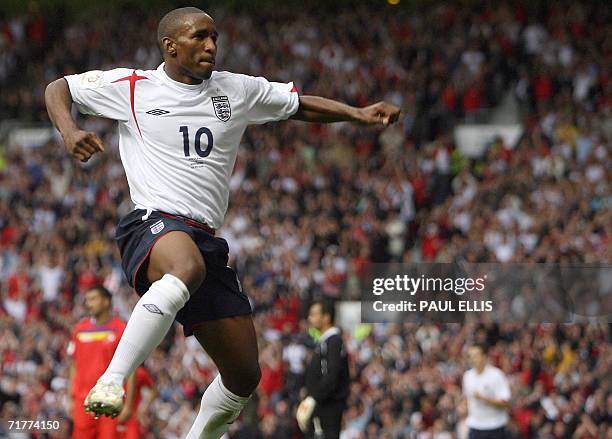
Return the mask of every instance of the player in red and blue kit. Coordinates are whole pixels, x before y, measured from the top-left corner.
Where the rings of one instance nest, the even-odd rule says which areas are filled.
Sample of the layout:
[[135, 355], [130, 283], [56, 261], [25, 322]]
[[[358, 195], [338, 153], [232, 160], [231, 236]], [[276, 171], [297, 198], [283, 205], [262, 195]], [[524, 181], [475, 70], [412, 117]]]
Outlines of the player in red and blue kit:
[[[85, 293], [85, 305], [90, 316], [81, 320], [74, 328], [71, 340], [68, 346], [68, 353], [72, 360], [70, 372], [69, 404], [74, 424], [72, 438], [77, 439], [119, 439], [121, 435], [121, 424], [128, 420], [131, 414], [130, 406], [126, 404], [125, 408], [116, 419], [105, 417], [98, 419], [84, 411], [84, 401], [89, 391], [103, 373], [110, 362], [126, 325], [125, 321], [110, 315], [111, 305], [111, 295], [107, 289], [102, 286], [94, 286]], [[128, 400], [133, 399], [133, 393], [134, 378], [129, 378], [127, 385]]]

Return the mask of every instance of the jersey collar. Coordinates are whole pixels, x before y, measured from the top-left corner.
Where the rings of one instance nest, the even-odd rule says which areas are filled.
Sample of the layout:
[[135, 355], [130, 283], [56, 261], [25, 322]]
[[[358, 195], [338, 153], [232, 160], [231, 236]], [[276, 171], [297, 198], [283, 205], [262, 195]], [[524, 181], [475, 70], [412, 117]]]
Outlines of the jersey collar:
[[322, 343], [326, 340], [333, 335], [338, 334], [340, 334], [340, 329], [334, 326], [327, 329], [321, 336], [318, 343]]
[[109, 319], [103, 324], [99, 324], [95, 317], [91, 316], [90, 318], [90, 322], [94, 325], [100, 327], [105, 327], [110, 323], [113, 318], [112, 316], [109, 316]]
[[166, 63], [162, 62], [157, 69], [161, 77], [170, 85], [176, 88], [187, 91], [202, 91], [206, 89], [210, 80], [204, 80], [199, 84], [187, 84], [174, 80], [167, 75], [164, 68], [165, 64]]

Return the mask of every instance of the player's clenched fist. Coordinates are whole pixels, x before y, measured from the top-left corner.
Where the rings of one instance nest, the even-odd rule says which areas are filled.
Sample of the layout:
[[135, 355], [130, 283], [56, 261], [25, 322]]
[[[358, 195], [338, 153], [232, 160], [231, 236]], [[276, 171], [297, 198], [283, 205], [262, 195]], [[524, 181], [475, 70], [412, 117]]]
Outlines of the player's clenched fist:
[[100, 138], [94, 133], [81, 130], [76, 130], [68, 133], [63, 136], [64, 141], [67, 149], [72, 156], [80, 161], [85, 162], [95, 153], [104, 151], [104, 147]]
[[360, 122], [368, 124], [379, 124], [388, 125], [397, 121], [400, 113], [400, 108], [394, 105], [382, 101], [362, 108], [361, 107], [359, 116]]

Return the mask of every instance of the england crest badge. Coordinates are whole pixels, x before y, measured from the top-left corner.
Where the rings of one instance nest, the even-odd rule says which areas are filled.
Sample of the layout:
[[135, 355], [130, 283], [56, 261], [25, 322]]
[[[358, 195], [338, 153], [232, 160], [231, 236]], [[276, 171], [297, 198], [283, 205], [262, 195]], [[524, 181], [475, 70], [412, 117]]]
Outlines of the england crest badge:
[[226, 96], [217, 96], [212, 98], [212, 102], [215, 114], [219, 120], [226, 122], [230, 119], [231, 115], [231, 109], [228, 97]]
[[159, 233], [163, 230], [165, 226], [163, 220], [160, 220], [150, 226], [151, 233], [155, 235]]

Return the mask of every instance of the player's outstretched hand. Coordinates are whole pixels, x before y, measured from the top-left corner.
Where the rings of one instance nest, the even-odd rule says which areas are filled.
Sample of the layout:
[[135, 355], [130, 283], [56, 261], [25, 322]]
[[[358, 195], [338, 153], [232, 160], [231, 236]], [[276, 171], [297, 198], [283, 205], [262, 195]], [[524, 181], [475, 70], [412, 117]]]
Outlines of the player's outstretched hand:
[[383, 101], [379, 102], [360, 109], [360, 122], [368, 124], [382, 124], [386, 126], [397, 121], [400, 113], [400, 108], [396, 106]]
[[63, 136], [66, 147], [71, 155], [75, 158], [83, 162], [87, 162], [93, 154], [104, 151], [104, 147], [100, 138], [94, 133], [81, 130], [75, 130]]

